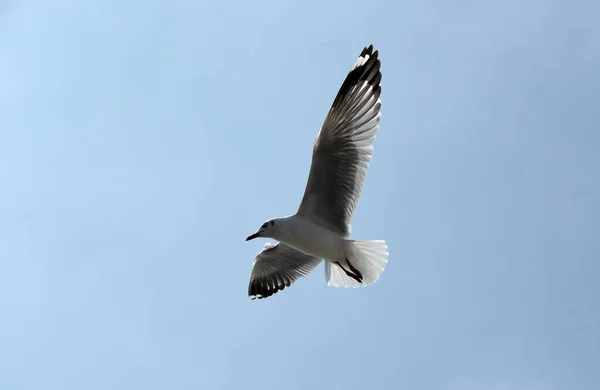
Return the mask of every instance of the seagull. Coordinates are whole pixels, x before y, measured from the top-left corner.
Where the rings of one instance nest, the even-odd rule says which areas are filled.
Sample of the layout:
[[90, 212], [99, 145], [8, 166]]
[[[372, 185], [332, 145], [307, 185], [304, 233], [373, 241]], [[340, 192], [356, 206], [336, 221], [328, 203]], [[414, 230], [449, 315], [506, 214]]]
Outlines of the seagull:
[[290, 286], [298, 279], [309, 274], [324, 260], [327, 286], [351, 288], [371, 285], [377, 281], [384, 270], [389, 256], [387, 244], [382, 240], [350, 240], [352, 217], [358, 202], [373, 153], [373, 144], [379, 127], [381, 100], [381, 78], [379, 54], [371, 45], [364, 48], [342, 85], [315, 140], [308, 182], [298, 210], [294, 215], [268, 220], [254, 233], [247, 237], [246, 241], [261, 237], [277, 240], [276, 244], [267, 243], [255, 258], [248, 289], [249, 299], [266, 298]]

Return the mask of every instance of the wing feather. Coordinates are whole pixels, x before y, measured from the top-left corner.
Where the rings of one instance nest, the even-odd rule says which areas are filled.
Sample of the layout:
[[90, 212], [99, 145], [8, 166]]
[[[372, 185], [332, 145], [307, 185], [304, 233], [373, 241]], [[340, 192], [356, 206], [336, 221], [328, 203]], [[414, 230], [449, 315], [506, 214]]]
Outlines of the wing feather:
[[250, 279], [248, 290], [249, 299], [257, 299], [266, 298], [290, 286], [298, 279], [307, 275], [311, 272], [321, 263], [322, 259], [307, 255], [288, 246], [282, 243], [278, 243], [274, 245], [268, 243], [256, 257]]
[[381, 102], [380, 98], [381, 88], [381, 75], [378, 51], [373, 51], [373, 45], [365, 48], [348, 74], [337, 94], [315, 142], [310, 172], [305, 192], [298, 210], [298, 214], [314, 222], [319, 223], [344, 236], [350, 236], [351, 220], [360, 196], [373, 151], [373, 144], [379, 126]]

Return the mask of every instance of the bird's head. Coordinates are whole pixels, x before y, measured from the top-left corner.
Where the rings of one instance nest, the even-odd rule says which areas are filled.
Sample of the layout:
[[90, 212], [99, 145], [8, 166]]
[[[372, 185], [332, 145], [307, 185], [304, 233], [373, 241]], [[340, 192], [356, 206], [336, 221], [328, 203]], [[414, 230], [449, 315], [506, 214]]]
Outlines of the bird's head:
[[272, 219], [262, 224], [260, 228], [253, 234], [247, 237], [246, 241], [248, 241], [259, 237], [268, 238], [275, 238], [274, 235], [276, 231], [278, 225], [276, 219]]

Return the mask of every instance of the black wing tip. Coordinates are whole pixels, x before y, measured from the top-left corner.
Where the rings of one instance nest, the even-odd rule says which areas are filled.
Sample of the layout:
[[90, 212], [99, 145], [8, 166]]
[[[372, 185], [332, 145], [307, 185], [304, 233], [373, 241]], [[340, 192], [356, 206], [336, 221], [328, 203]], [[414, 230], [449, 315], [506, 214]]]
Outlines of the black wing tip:
[[373, 45], [364, 48], [351, 71], [348, 73], [346, 82], [350, 82], [350, 84], [355, 84], [362, 80], [365, 81], [374, 86], [380, 85], [381, 79], [381, 73], [380, 69], [381, 63], [378, 57], [379, 53], [378, 50], [373, 51]]
[[[252, 277], [249, 283], [248, 290], [248, 296], [251, 300], [260, 299], [265, 299], [290, 286], [292, 282], [286, 276], [282, 276], [283, 280], [283, 283], [274, 282], [268, 278], [261, 277], [257, 278]], [[265, 245], [256, 257], [256, 260], [262, 254], [274, 251], [280, 248], [280, 243], [279, 242], [269, 245]]]
[[252, 279], [250, 282], [248, 290], [248, 296], [251, 300], [260, 299], [264, 299], [270, 297], [278, 292], [283, 290], [291, 285], [291, 282], [289, 285], [286, 280], [282, 285], [277, 284], [273, 286], [269, 285], [268, 281]]
[[367, 47], [364, 47], [359, 57], [363, 58], [367, 55], [372, 55], [373, 45], [371, 45]]
[[377, 60], [379, 55], [379, 51], [378, 50], [374, 50], [374, 46], [375, 45], [371, 44], [368, 46], [364, 47], [359, 57], [363, 58], [368, 55], [368, 56], [373, 57], [373, 61], [375, 61]]
[[364, 48], [352, 69], [348, 73], [333, 102], [332, 109], [342, 102], [351, 89], [362, 81], [365, 81], [375, 89], [375, 94], [380, 94], [381, 90], [381, 86], [380, 85], [382, 77], [380, 67], [380, 61], [378, 57], [378, 50], [373, 51], [374, 48], [372, 44]]
[[[374, 45], [372, 44], [368, 45], [370, 46], [365, 46], [361, 54], [361, 56], [364, 56], [366, 54], [370, 55], [374, 55]], [[375, 50], [375, 54], [377, 51], [378, 50]]]

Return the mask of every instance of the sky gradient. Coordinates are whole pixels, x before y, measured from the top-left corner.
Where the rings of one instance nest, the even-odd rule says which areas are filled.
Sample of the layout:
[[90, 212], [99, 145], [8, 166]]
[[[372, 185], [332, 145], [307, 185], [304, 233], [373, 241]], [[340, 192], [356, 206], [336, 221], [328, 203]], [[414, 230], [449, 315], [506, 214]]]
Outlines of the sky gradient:
[[[592, 390], [600, 387], [600, 180], [600, 46], [599, 3], [590, 1], [353, 1], [214, 1], [46, 2], [0, 1], [0, 388], [4, 390], [297, 389], [522, 390]], [[243, 241], [267, 219], [295, 213], [306, 185], [313, 141], [341, 83], [363, 47], [372, 44], [379, 50], [382, 64], [382, 117], [372, 162], [353, 222], [353, 238], [387, 240], [390, 253], [389, 266], [375, 286], [351, 290], [326, 287], [323, 266], [289, 288], [261, 302], [248, 300], [247, 289], [252, 262], [266, 240]]]

